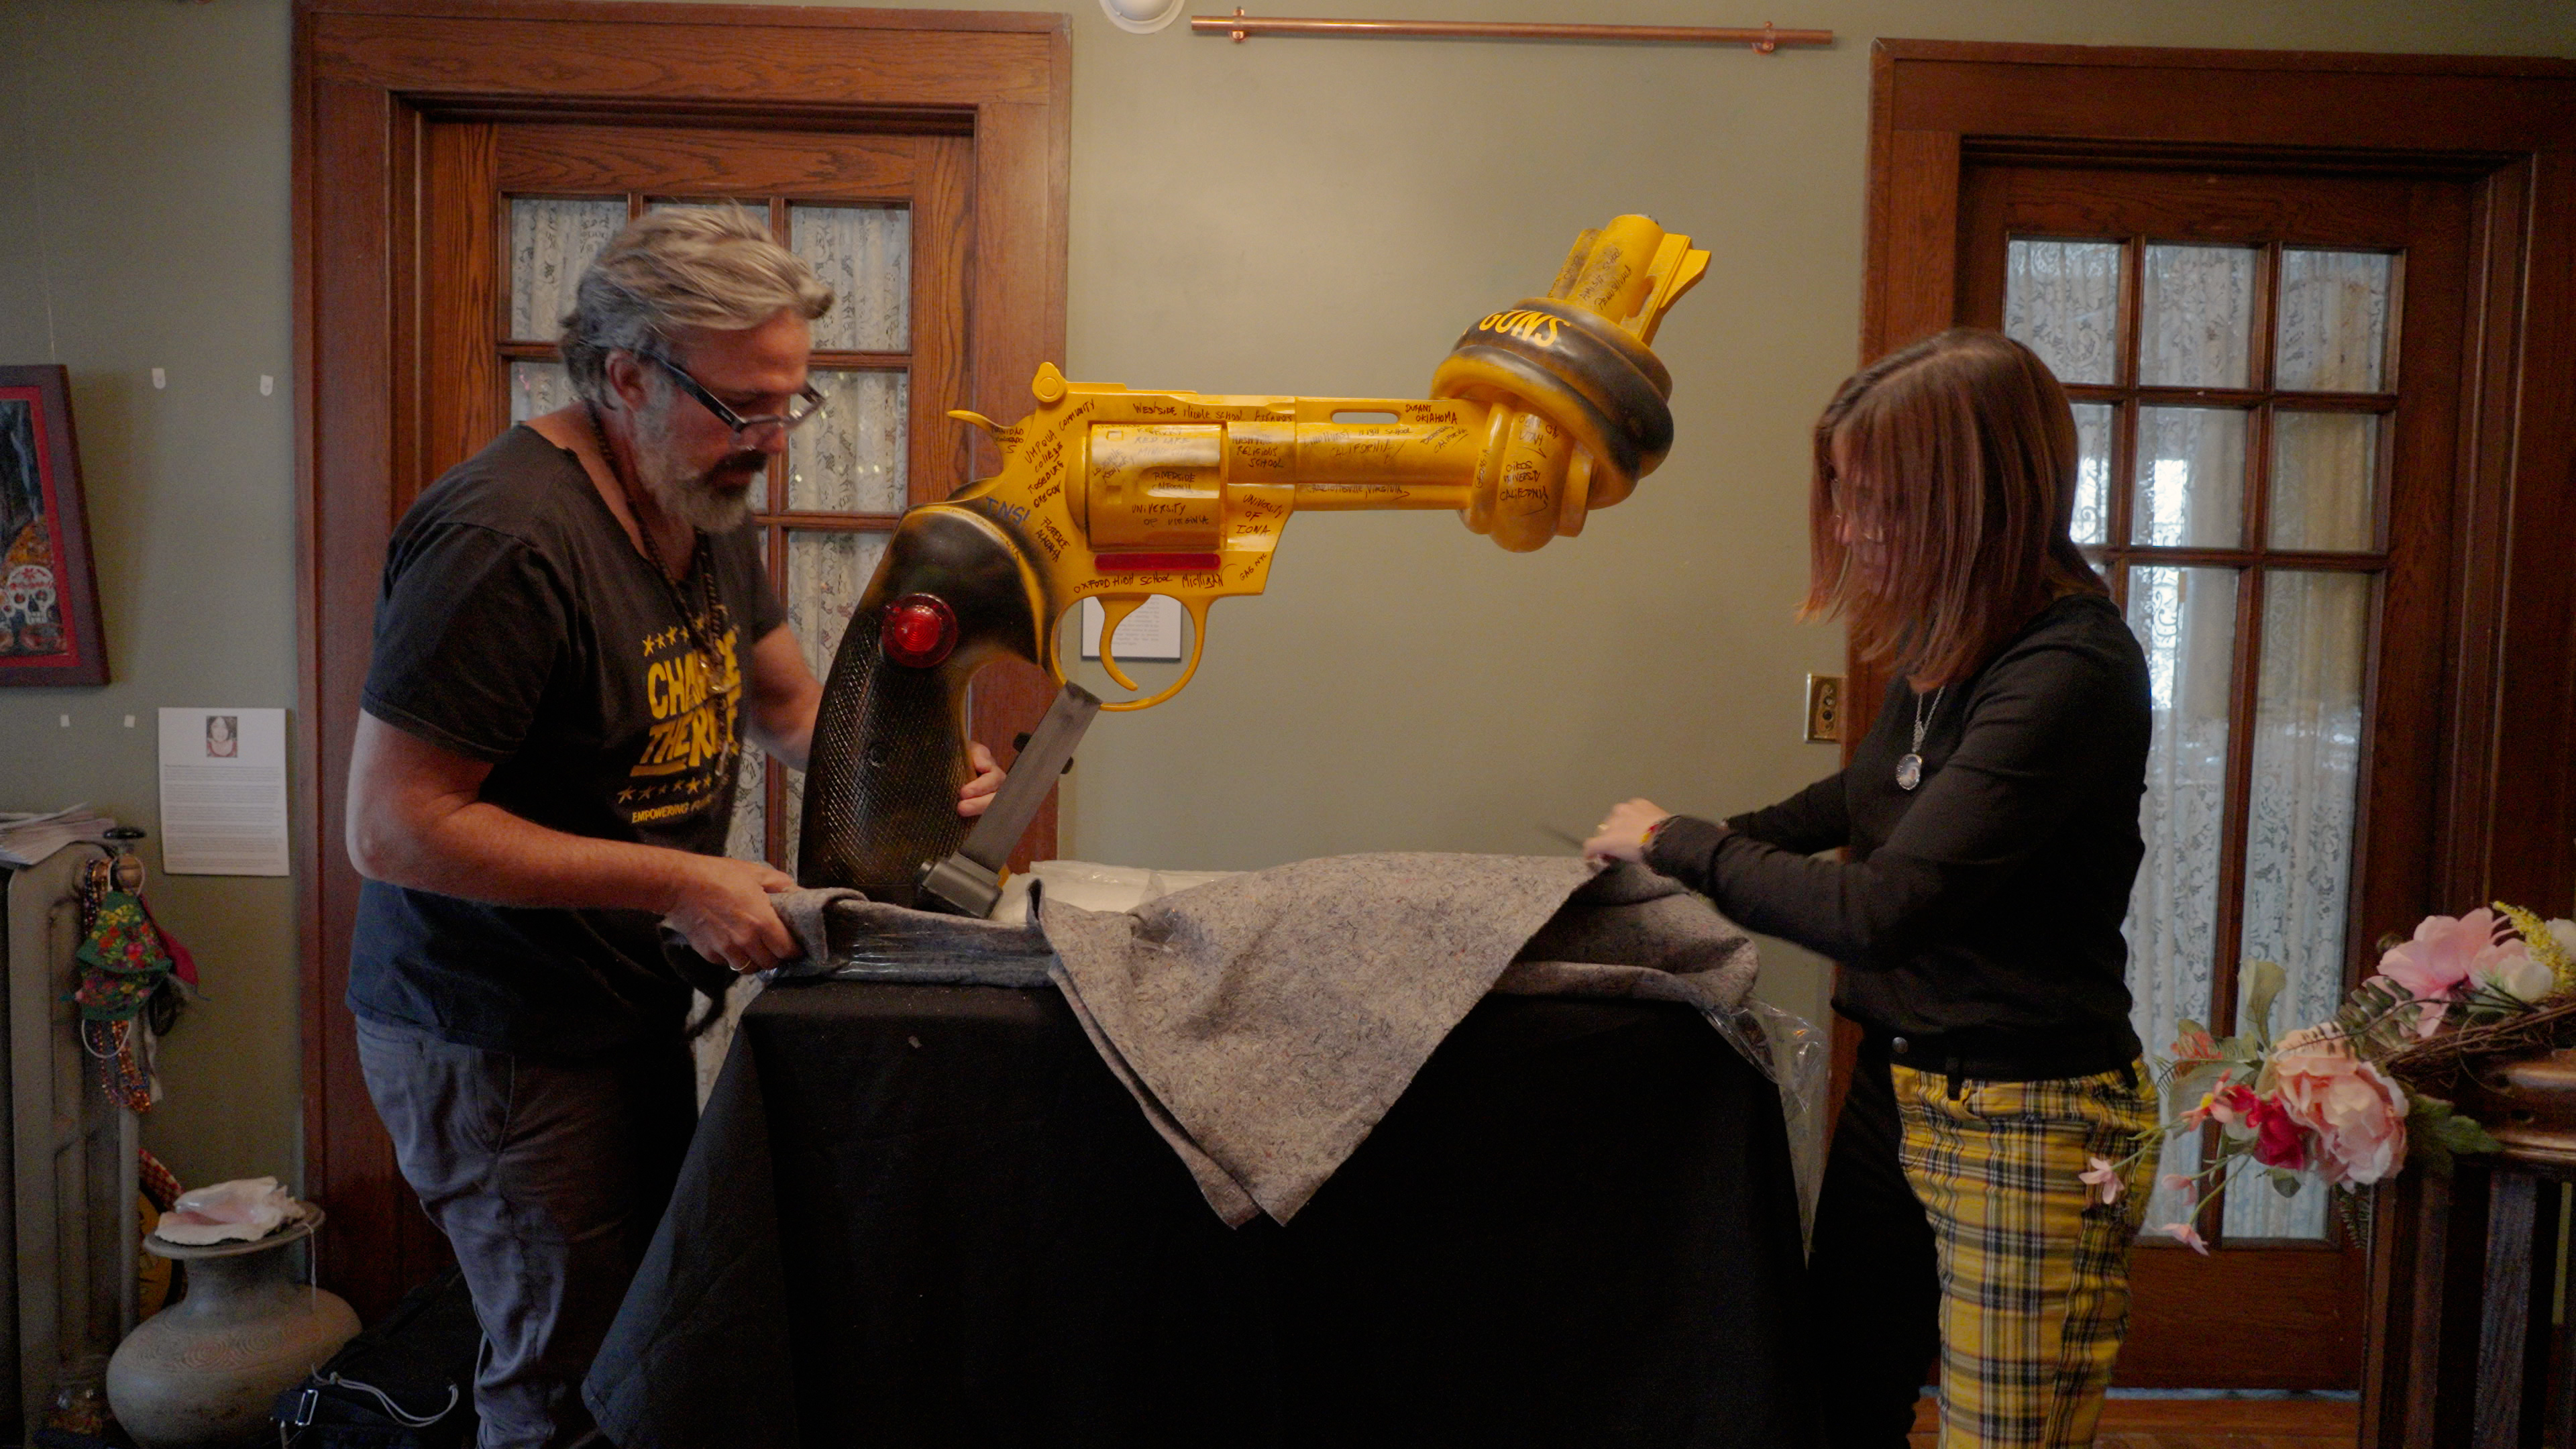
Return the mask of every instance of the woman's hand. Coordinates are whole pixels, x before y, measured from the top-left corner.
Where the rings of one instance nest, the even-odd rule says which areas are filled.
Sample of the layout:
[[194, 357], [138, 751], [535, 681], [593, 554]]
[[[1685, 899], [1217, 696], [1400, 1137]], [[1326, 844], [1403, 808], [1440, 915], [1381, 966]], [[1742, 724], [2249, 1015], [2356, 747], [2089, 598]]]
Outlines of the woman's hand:
[[1647, 834], [1658, 824], [1673, 815], [1647, 800], [1636, 797], [1613, 807], [1596, 829], [1595, 835], [1584, 843], [1583, 853], [1586, 859], [1640, 861], [1644, 852]]

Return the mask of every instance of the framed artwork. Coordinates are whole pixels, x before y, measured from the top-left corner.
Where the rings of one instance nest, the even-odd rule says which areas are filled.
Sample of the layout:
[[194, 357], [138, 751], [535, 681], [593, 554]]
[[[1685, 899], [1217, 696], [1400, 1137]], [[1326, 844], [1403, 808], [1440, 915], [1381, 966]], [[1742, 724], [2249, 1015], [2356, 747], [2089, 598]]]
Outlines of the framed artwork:
[[109, 680], [65, 369], [60, 365], [0, 366], [0, 686], [101, 685]]

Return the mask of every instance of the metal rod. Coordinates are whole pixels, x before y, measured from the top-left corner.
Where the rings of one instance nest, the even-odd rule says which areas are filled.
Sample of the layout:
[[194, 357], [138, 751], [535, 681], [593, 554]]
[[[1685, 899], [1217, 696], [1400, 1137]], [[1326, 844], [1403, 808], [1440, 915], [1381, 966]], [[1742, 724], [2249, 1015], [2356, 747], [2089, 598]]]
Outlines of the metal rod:
[[1834, 31], [1813, 29], [1780, 29], [1768, 23], [1761, 27], [1710, 27], [1249, 17], [1239, 6], [1232, 16], [1192, 16], [1192, 31], [1203, 34], [1225, 33], [1237, 44], [1255, 35], [1361, 38], [1421, 38], [1747, 45], [1758, 53], [1769, 54], [1784, 46], [1822, 46], [1834, 43]]

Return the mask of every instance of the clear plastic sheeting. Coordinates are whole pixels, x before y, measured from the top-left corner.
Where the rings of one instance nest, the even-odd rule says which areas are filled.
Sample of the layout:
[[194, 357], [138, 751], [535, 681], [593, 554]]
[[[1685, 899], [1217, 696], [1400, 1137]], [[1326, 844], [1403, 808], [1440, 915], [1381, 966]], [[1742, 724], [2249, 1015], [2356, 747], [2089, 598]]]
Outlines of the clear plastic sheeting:
[[1823, 1170], [1825, 1113], [1829, 1092], [1831, 1054], [1829, 1033], [1798, 1015], [1749, 995], [1732, 1011], [1709, 1007], [1702, 1013], [1736, 1050], [1773, 1082], [1779, 1093], [1799, 1198], [1802, 1232], [1811, 1237]]
[[1032, 887], [1042, 884], [1044, 897], [1086, 910], [1124, 912], [1185, 889], [1236, 874], [1224, 871], [1181, 872], [1068, 860], [1034, 862], [1030, 872], [1008, 877], [989, 919], [1014, 925], [1031, 921]]

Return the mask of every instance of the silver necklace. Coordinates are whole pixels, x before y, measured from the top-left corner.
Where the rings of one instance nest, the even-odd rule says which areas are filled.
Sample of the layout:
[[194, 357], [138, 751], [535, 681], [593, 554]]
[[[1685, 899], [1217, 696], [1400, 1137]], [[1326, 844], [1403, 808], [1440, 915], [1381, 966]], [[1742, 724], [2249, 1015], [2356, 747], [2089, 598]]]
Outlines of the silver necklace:
[[[1927, 731], [1928, 719], [1924, 696], [1918, 693], [1910, 750], [1896, 764], [1895, 779], [1901, 790], [1914, 791], [1922, 781], [1923, 763], [1921, 754]], [[1941, 695], [1946, 689], [1946, 684], [1937, 688], [1930, 697], [1929, 713], [1936, 716]]]

